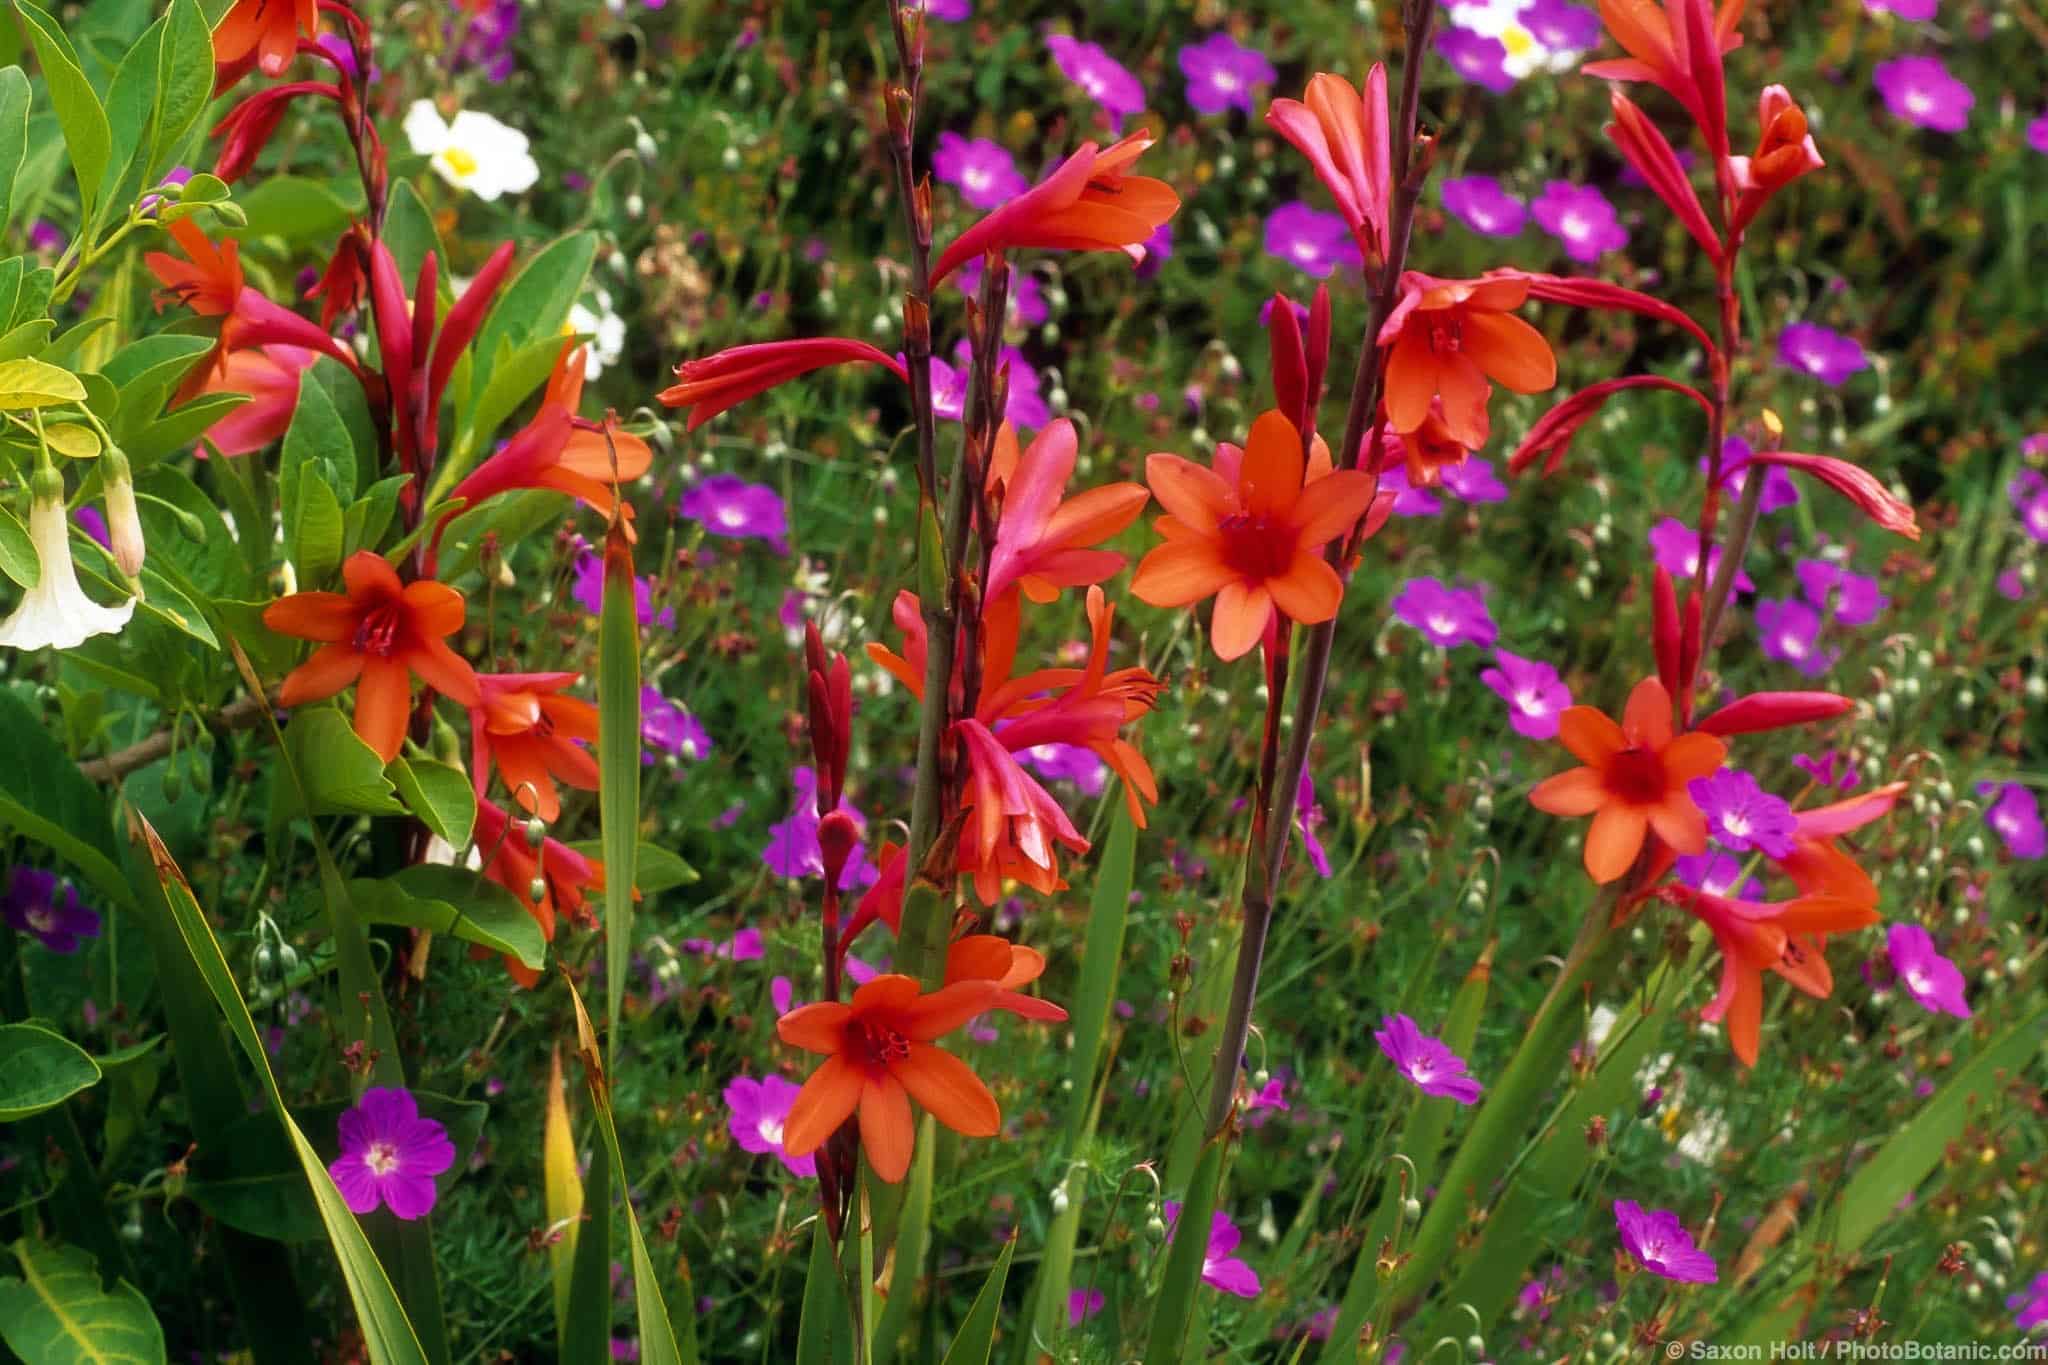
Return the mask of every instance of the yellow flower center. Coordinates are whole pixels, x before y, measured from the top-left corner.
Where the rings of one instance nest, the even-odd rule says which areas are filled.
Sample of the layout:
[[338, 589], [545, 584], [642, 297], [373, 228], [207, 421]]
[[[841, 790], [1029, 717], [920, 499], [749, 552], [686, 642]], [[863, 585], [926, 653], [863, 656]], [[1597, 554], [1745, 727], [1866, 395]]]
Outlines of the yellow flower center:
[[1536, 46], [1535, 40], [1528, 30], [1519, 24], [1510, 24], [1499, 34], [1499, 39], [1510, 56], [1518, 56], [1528, 51]]
[[449, 147], [440, 152], [440, 158], [444, 165], [459, 178], [467, 178], [474, 175], [479, 167], [475, 157], [461, 148]]

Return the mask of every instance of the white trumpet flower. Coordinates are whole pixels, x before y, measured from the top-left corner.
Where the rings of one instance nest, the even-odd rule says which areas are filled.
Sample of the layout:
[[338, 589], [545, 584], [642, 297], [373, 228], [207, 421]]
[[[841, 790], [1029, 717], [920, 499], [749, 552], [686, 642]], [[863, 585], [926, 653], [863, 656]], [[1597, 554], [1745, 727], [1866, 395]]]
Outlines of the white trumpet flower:
[[0, 645], [26, 650], [50, 647], [69, 650], [98, 635], [119, 633], [132, 616], [136, 602], [132, 598], [117, 607], [103, 607], [85, 595], [78, 582], [69, 547], [69, 524], [64, 504], [61, 477], [46, 469], [34, 476], [29, 530], [39, 563], [39, 580], [12, 614], [0, 623]]

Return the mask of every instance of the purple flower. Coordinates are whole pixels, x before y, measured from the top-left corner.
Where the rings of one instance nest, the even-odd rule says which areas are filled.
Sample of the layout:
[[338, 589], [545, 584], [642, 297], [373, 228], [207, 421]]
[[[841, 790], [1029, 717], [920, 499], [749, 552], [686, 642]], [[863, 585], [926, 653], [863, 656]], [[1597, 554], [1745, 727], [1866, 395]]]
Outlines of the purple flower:
[[[1225, 1213], [1216, 1210], [1213, 1216], [1200, 1279], [1211, 1286], [1242, 1298], [1253, 1299], [1259, 1295], [1261, 1288], [1257, 1275], [1245, 1261], [1232, 1255], [1240, 1241], [1240, 1233]], [[1164, 1203], [1165, 1219], [1176, 1235], [1181, 1203], [1169, 1200]]]
[[[1730, 437], [1724, 442], [1721, 486], [1724, 490], [1739, 496], [1744, 489], [1754, 453], [1747, 442], [1738, 437]], [[1766, 515], [1798, 504], [1800, 495], [1796, 484], [1784, 469], [1774, 466], [1764, 466], [1765, 483], [1759, 499], [1759, 512]], [[1703, 455], [1698, 464], [1703, 475], [1708, 472], [1708, 459]]]
[[793, 984], [787, 976], [775, 976], [770, 982], [771, 1003], [778, 1017], [787, 1013], [794, 1007]]
[[[194, 174], [190, 167], [175, 166], [164, 173], [158, 183], [164, 185], [186, 185]], [[138, 202], [138, 210], [145, 212], [162, 201], [163, 196], [152, 193], [142, 196]]]
[[1319, 875], [1327, 880], [1333, 873], [1327, 854], [1315, 832], [1316, 826], [1322, 822], [1323, 813], [1315, 801], [1315, 788], [1310, 774], [1304, 769], [1297, 791], [1295, 823], [1302, 836], [1306, 853]]
[[[769, 868], [781, 876], [796, 878], [821, 877], [824, 872], [824, 861], [818, 838], [817, 779], [813, 768], [799, 765], [792, 773], [795, 801], [790, 817], [770, 827], [771, 839], [760, 855]], [[879, 874], [867, 858], [864, 846], [856, 843], [840, 876], [840, 891], [874, 884]], [[839, 809], [845, 812], [862, 832], [865, 828], [865, 818], [850, 802], [842, 799]]]
[[1139, 279], [1150, 279], [1156, 277], [1163, 265], [1173, 254], [1174, 239], [1172, 225], [1170, 221], [1160, 224], [1143, 246], [1144, 255], [1137, 265], [1134, 272]]
[[1763, 790], [1752, 774], [1736, 768], [1725, 768], [1709, 776], [1688, 782], [1688, 793], [1706, 817], [1710, 836], [1730, 852], [1760, 851], [1772, 857], [1784, 857], [1790, 853], [1798, 825], [1788, 802]]
[[1440, 514], [1443, 509], [1441, 500], [1428, 488], [1419, 488], [1410, 484], [1404, 465], [1396, 464], [1384, 470], [1381, 474], [1379, 488], [1381, 492], [1391, 492], [1395, 495], [1391, 510], [1392, 515], [1407, 518], [1432, 517]]
[[1464, 80], [1482, 86], [1496, 94], [1505, 94], [1514, 87], [1515, 80], [1506, 70], [1507, 49], [1499, 39], [1485, 36], [1460, 28], [1445, 28], [1435, 36], [1436, 50]]
[[1856, 785], [1858, 778], [1856, 767], [1850, 756], [1840, 750], [1828, 749], [1818, 760], [1802, 752], [1792, 758], [1793, 765], [1809, 775], [1820, 788], [1847, 790]]
[[[1042, 292], [1037, 276], [1028, 271], [1017, 270], [1010, 275], [1007, 299], [1008, 322], [1035, 327], [1049, 318], [1049, 309]], [[961, 293], [969, 297], [978, 297], [982, 272], [982, 261], [977, 258], [966, 263], [955, 272], [953, 279]]]
[[2048, 111], [2030, 121], [2026, 129], [2025, 137], [2029, 146], [2038, 152], [2048, 154]]
[[689, 711], [669, 701], [656, 686], [644, 685], [641, 691], [641, 740], [649, 752], [643, 752], [642, 764], [653, 764], [656, 750], [692, 762], [706, 758], [713, 749], [712, 741], [703, 727]]
[[1593, 10], [1561, 0], [1533, 0], [1516, 17], [1544, 49], [1549, 49], [1554, 56], [1588, 51], [1600, 44], [1602, 33], [1601, 17]]
[[[1647, 538], [1657, 563], [1675, 578], [1688, 578], [1698, 574], [1699, 533], [1675, 517], [1666, 517], [1653, 526]], [[1718, 544], [1709, 549], [1709, 577], [1718, 573], [1723, 551]], [[1745, 572], [1738, 569], [1733, 586], [1740, 591], [1754, 591], [1756, 585]]]
[[1217, 114], [1235, 106], [1249, 116], [1254, 112], [1252, 87], [1271, 84], [1277, 77], [1273, 66], [1260, 51], [1240, 45], [1228, 34], [1219, 30], [1202, 43], [1183, 47], [1178, 54], [1179, 67], [1188, 80], [1187, 97], [1191, 106], [1202, 114]]
[[2036, 542], [2048, 543], [2048, 480], [2035, 470], [2023, 468], [2007, 485], [2009, 500], [2026, 534]]
[[1921, 128], [1951, 133], [1965, 129], [1976, 98], [1968, 86], [1950, 74], [1939, 58], [1930, 56], [1908, 56], [1880, 62], [1873, 71], [1873, 81], [1892, 115]]
[[457, 1153], [441, 1122], [421, 1117], [414, 1097], [403, 1088], [371, 1087], [337, 1121], [340, 1154], [328, 1169], [350, 1211], [362, 1216], [383, 1205], [401, 1220], [413, 1220], [431, 1211], [437, 1199], [434, 1178], [452, 1166]]
[[1679, 856], [1675, 864], [1675, 872], [1681, 882], [1709, 894], [1747, 901], [1760, 901], [1767, 894], [1764, 883], [1759, 879], [1742, 880], [1742, 862], [1731, 854], [1711, 849], [1703, 854]]
[[2021, 859], [2038, 859], [2048, 853], [2048, 827], [2044, 827], [2036, 798], [2030, 789], [2016, 782], [1999, 783], [1983, 782], [1977, 788], [1979, 796], [1997, 792], [1996, 800], [1985, 810], [1985, 821], [2000, 837], [2010, 854]]
[[1267, 253], [1297, 267], [1315, 278], [1325, 278], [1339, 265], [1362, 266], [1362, 256], [1344, 220], [1335, 214], [1318, 211], [1300, 200], [1278, 206], [1267, 219], [1264, 242]]
[[1887, 928], [1887, 949], [1890, 962], [1900, 982], [1917, 1003], [1930, 1012], [1940, 1012], [1967, 1019], [1972, 1013], [1966, 1001], [1964, 976], [1958, 966], [1937, 950], [1929, 933], [1918, 924], [1896, 923]]
[[1432, 643], [1447, 649], [1466, 644], [1492, 645], [1498, 633], [1480, 590], [1449, 587], [1431, 576], [1404, 581], [1391, 604], [1397, 618], [1421, 631]]
[[925, 0], [924, 8], [929, 17], [947, 22], [963, 22], [969, 19], [972, 13], [972, 0]]
[[449, 54], [452, 65], [458, 69], [466, 66], [478, 69], [492, 82], [502, 82], [510, 76], [514, 68], [513, 40], [520, 26], [520, 0], [489, 0], [480, 8], [465, 5], [466, 20], [461, 22], [460, 35], [456, 36], [457, 20], [451, 19], [446, 31], [452, 40]]
[[104, 548], [111, 551], [112, 547], [110, 531], [100, 509], [90, 504], [82, 504], [72, 512], [72, 518], [85, 533]]
[[1838, 653], [1820, 648], [1818, 641], [1822, 619], [1818, 611], [1796, 599], [1780, 601], [1766, 598], [1757, 600], [1755, 612], [1761, 650], [1768, 659], [1795, 665], [1804, 677], [1822, 677], [1832, 666]]
[[2015, 1326], [2024, 1332], [2048, 1323], [2048, 1272], [2039, 1273], [2026, 1289], [2007, 1298], [2006, 1306], [2017, 1311]]
[[1079, 86], [1110, 115], [1113, 124], [1120, 129], [1123, 118], [1142, 112], [1145, 106], [1144, 91], [1138, 80], [1099, 45], [1061, 34], [1050, 34], [1045, 40], [1061, 73]]
[[703, 480], [683, 494], [678, 506], [679, 515], [702, 523], [710, 534], [728, 538], [753, 538], [762, 540], [779, 554], [788, 554], [786, 513], [781, 496], [769, 485], [748, 483], [732, 474], [715, 474]]
[[1571, 692], [1554, 667], [1541, 661], [1525, 658], [1503, 649], [1495, 649], [1496, 666], [1482, 671], [1481, 680], [1509, 705], [1511, 727], [1519, 734], [1529, 739], [1546, 740], [1556, 737], [1561, 712], [1572, 704]]
[[39, 253], [60, 251], [66, 244], [67, 239], [63, 231], [50, 221], [39, 218], [32, 221], [27, 239], [30, 249]]
[[2009, 569], [2000, 573], [1995, 580], [1997, 591], [2008, 600], [2016, 602], [2024, 600], [2028, 594], [2025, 581], [2017, 570]]
[[1451, 1099], [1466, 1106], [1475, 1103], [1484, 1089], [1468, 1072], [1467, 1063], [1439, 1040], [1422, 1034], [1413, 1019], [1402, 1013], [1383, 1019], [1383, 1028], [1373, 1033], [1378, 1045], [1400, 1073], [1427, 1095]]
[[1093, 751], [1083, 746], [1054, 742], [1049, 742], [1018, 751], [1016, 756], [1021, 763], [1049, 780], [1071, 780], [1088, 796], [1100, 795], [1106, 783], [1107, 764]]
[[1068, 1313], [1070, 1326], [1076, 1327], [1101, 1311], [1106, 1301], [1103, 1292], [1093, 1289], [1074, 1289], [1068, 1294]]
[[[591, 550], [580, 551], [574, 565], [571, 596], [593, 616], [601, 613], [603, 594], [603, 557]], [[664, 607], [657, 613], [652, 602], [652, 585], [648, 579], [636, 575], [634, 585], [637, 617], [641, 627], [656, 626], [663, 629], [674, 629], [676, 622], [674, 607]]]
[[1662, 1210], [1646, 1211], [1631, 1200], [1616, 1200], [1613, 1209], [1623, 1246], [1629, 1255], [1651, 1273], [1668, 1280], [1685, 1283], [1717, 1283], [1717, 1267], [1711, 1255], [1698, 1249], [1674, 1212]]
[[1438, 476], [1442, 486], [1463, 501], [1472, 504], [1488, 504], [1506, 501], [1510, 490], [1496, 478], [1492, 462], [1476, 457], [1469, 457], [1459, 463], [1442, 467]]
[[1604, 252], [1624, 248], [1629, 236], [1619, 223], [1613, 206], [1597, 188], [1554, 180], [1546, 182], [1543, 193], [1532, 202], [1529, 210], [1543, 230], [1559, 240], [1572, 260], [1586, 264], [1595, 263]]
[[7, 893], [0, 900], [0, 916], [11, 929], [34, 936], [50, 951], [67, 955], [77, 951], [83, 939], [99, 937], [102, 922], [96, 913], [80, 905], [76, 888], [66, 882], [60, 888], [58, 876], [51, 872], [18, 864], [12, 871]]
[[728, 1129], [740, 1149], [755, 1154], [773, 1153], [792, 1174], [809, 1179], [816, 1176], [816, 1154], [792, 1158], [784, 1148], [784, 1124], [801, 1087], [781, 1077], [767, 1074], [758, 1080], [742, 1076], [727, 1084], [722, 1095], [730, 1112]]
[[1917, 22], [1931, 21], [1937, 14], [1938, 0], [1864, 0], [1865, 9], [1872, 14], [1889, 13], [1900, 19]]
[[1857, 574], [1827, 560], [1803, 559], [1794, 568], [1808, 601], [1825, 611], [1832, 606], [1835, 620], [1844, 625], [1862, 625], [1870, 623], [1889, 603], [1889, 598], [1882, 593], [1877, 578]]
[[1504, 190], [1497, 179], [1487, 176], [1475, 175], [1445, 181], [1440, 189], [1443, 208], [1475, 232], [1489, 237], [1512, 237], [1520, 233], [1526, 224], [1527, 210], [1522, 201]]
[[678, 946], [680, 950], [702, 957], [734, 962], [762, 960], [765, 956], [762, 932], [757, 927], [738, 930], [731, 940], [721, 944], [709, 939], [695, 938], [683, 939]]
[[1851, 376], [1869, 367], [1869, 360], [1861, 345], [1853, 338], [1816, 324], [1801, 322], [1790, 324], [1780, 333], [1777, 358], [1781, 364], [1809, 375], [1832, 387], [1838, 387]]
[[1291, 1112], [1291, 1107], [1284, 1095], [1285, 1079], [1275, 1075], [1258, 1091], [1249, 1098], [1246, 1107], [1248, 1113], [1272, 1110]]
[[1030, 182], [1017, 170], [1011, 154], [996, 141], [980, 138], [969, 140], [951, 132], [940, 132], [932, 163], [932, 173], [940, 182], [957, 186], [968, 204], [983, 210], [993, 209], [1030, 188]]
[[[1021, 430], [1035, 430], [1050, 421], [1050, 409], [1041, 394], [1038, 374], [1022, 351], [1012, 346], [1004, 346], [1000, 360], [1009, 366], [1009, 394], [1005, 412], [1006, 419]], [[971, 347], [964, 338], [955, 348], [955, 364], [950, 365], [935, 355], [931, 361], [934, 410], [938, 417], [952, 421], [963, 420], [971, 371]]]

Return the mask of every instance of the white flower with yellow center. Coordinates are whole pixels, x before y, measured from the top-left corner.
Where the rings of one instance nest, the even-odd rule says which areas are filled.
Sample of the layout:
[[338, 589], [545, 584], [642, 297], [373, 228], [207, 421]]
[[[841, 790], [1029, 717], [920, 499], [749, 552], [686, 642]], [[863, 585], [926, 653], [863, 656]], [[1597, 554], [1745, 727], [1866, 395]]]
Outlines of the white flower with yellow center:
[[490, 202], [507, 193], [520, 193], [534, 186], [539, 172], [526, 135], [486, 114], [466, 109], [457, 113], [452, 121], [444, 121], [431, 100], [417, 100], [410, 108], [402, 124], [413, 151], [429, 157], [432, 170], [450, 185]]
[[34, 475], [35, 496], [31, 506], [29, 532], [39, 563], [39, 579], [10, 616], [0, 623], [0, 645], [27, 650], [43, 648], [72, 649], [93, 636], [117, 633], [126, 626], [136, 606], [133, 598], [116, 607], [103, 607], [85, 595], [78, 581], [69, 547], [69, 523], [64, 504], [61, 478], [47, 471]]
[[1484, 0], [1479, 3], [1459, 3], [1452, 6], [1450, 12], [1451, 21], [1455, 26], [1499, 41], [1507, 52], [1502, 66], [1507, 74], [1518, 81], [1548, 67], [1550, 52], [1520, 20], [1524, 0]]
[[622, 356], [626, 333], [625, 322], [615, 313], [610, 293], [600, 288], [593, 291], [593, 307], [580, 302], [571, 306], [564, 329], [565, 334], [586, 336], [584, 367], [586, 380], [596, 380], [605, 368], [616, 363]]

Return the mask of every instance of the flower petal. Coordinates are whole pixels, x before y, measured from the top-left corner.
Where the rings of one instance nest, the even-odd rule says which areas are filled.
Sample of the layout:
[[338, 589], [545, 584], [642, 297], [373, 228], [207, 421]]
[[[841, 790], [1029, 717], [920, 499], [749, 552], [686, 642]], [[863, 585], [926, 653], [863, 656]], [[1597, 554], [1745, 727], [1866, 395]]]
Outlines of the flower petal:
[[1604, 884], [1617, 880], [1628, 871], [1641, 850], [1648, 819], [1641, 808], [1615, 803], [1601, 807], [1586, 835], [1583, 865], [1597, 883]]
[[1217, 595], [1211, 627], [1212, 644], [1219, 658], [1228, 661], [1241, 657], [1260, 641], [1273, 612], [1272, 599], [1263, 585], [1247, 585], [1239, 580], [1224, 584]]
[[858, 1109], [859, 1127], [863, 1151], [877, 1174], [888, 1184], [899, 1183], [908, 1172], [915, 1140], [915, 1127], [904, 1085], [893, 1074], [885, 1073], [869, 1078], [861, 1093]]
[[1579, 705], [1567, 708], [1559, 716], [1558, 740], [1576, 757], [1591, 767], [1601, 768], [1629, 744], [1620, 726], [1598, 709], [1590, 706]]
[[841, 1056], [829, 1056], [807, 1080], [792, 1103], [784, 1122], [784, 1150], [794, 1158], [815, 1152], [852, 1114], [862, 1098], [864, 1082], [857, 1068]]
[[1144, 557], [1132, 579], [1131, 592], [1142, 600], [1157, 607], [1182, 607], [1203, 600], [1233, 580], [1235, 575], [1208, 541], [1177, 541], [1157, 546]]
[[1184, 525], [1203, 532], [1212, 532], [1222, 518], [1234, 510], [1234, 491], [1212, 470], [1172, 454], [1156, 453], [1146, 457], [1146, 482], [1166, 512]]
[[981, 1080], [966, 1063], [931, 1044], [912, 1042], [908, 1059], [893, 1065], [890, 1072], [937, 1121], [967, 1137], [993, 1137], [1000, 1129], [1000, 1107]]
[[1602, 775], [1592, 767], [1578, 767], [1556, 775], [1540, 783], [1531, 791], [1529, 800], [1536, 808], [1552, 815], [1574, 817], [1592, 814], [1606, 804], [1609, 797]]

